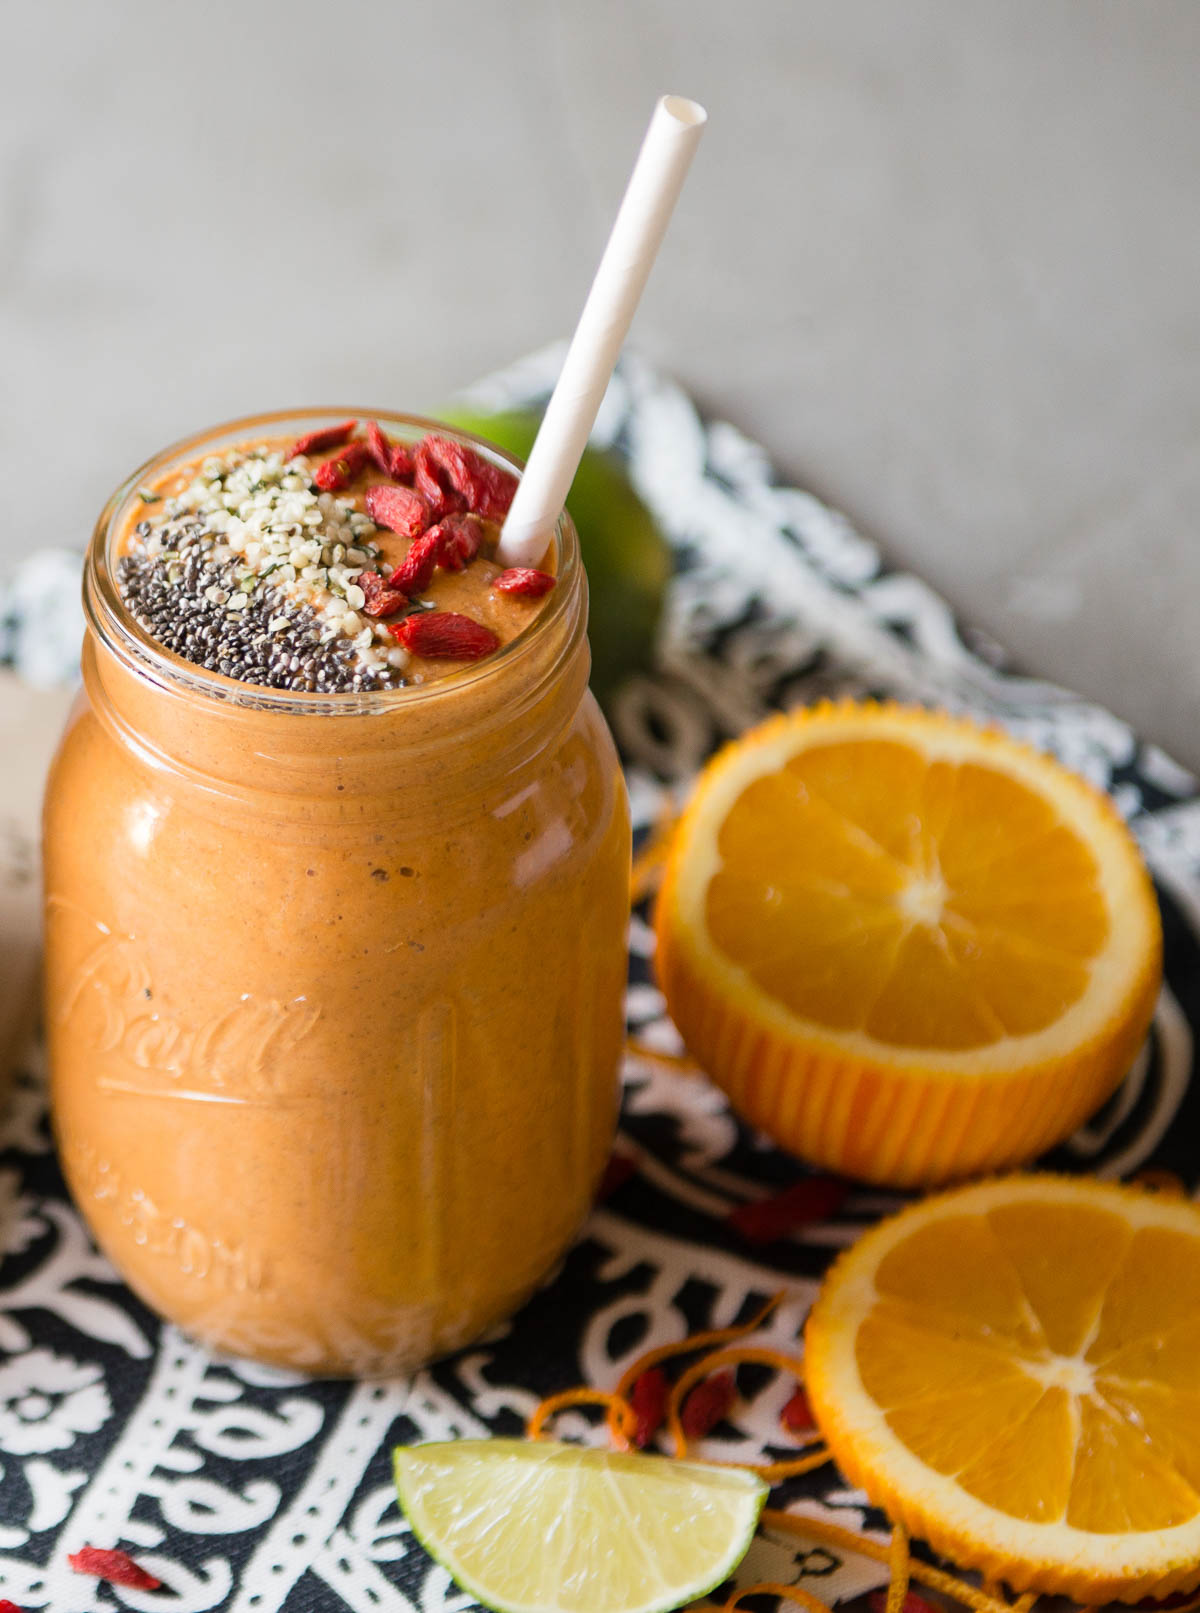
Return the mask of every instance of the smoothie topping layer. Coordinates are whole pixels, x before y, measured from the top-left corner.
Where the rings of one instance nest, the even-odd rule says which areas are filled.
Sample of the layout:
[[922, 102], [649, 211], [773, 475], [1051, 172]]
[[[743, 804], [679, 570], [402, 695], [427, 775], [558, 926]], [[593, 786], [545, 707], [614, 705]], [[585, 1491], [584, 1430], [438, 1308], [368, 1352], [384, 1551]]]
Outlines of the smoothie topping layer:
[[[138, 490], [142, 503], [115, 566], [119, 589], [140, 624], [168, 649], [212, 671], [271, 688], [329, 693], [397, 687], [425, 678], [419, 662], [468, 662], [488, 655], [523, 627], [529, 612], [507, 602], [538, 600], [555, 585], [549, 572], [503, 571], [489, 559], [517, 480], [460, 443], [433, 435], [412, 446], [392, 443], [374, 422], [358, 437], [356, 420], [316, 430], [289, 444], [262, 443], [225, 450], [152, 488]], [[473, 604], [493, 625], [442, 605], [446, 603]], [[470, 572], [458, 586], [439, 580]]]

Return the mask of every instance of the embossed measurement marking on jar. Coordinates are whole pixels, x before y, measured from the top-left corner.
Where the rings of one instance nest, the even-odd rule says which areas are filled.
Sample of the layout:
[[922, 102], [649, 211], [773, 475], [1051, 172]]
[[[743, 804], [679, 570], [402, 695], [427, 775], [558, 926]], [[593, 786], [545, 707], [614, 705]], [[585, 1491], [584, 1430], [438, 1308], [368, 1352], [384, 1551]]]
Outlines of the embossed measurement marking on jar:
[[266, 1261], [236, 1240], [215, 1236], [158, 1206], [142, 1189], [128, 1182], [119, 1169], [87, 1142], [73, 1142], [64, 1149], [73, 1187], [78, 1196], [112, 1206], [123, 1225], [132, 1228], [134, 1243], [172, 1263], [183, 1274], [235, 1293], [268, 1294], [271, 1288]]

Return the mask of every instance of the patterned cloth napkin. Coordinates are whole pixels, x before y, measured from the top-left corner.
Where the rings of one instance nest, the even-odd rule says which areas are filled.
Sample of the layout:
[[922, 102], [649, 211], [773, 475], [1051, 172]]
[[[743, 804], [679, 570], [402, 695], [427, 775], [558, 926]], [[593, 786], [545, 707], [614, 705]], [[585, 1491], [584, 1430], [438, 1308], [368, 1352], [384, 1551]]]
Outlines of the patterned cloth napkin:
[[[646, 1347], [741, 1319], [782, 1286], [789, 1295], [762, 1331], [769, 1343], [790, 1351], [828, 1260], [899, 1197], [864, 1188], [829, 1223], [811, 1226], [766, 1250], [748, 1250], [726, 1220], [730, 1210], [796, 1180], [802, 1168], [741, 1128], [709, 1084], [629, 1059], [619, 1147], [638, 1169], [596, 1212], [557, 1274], [515, 1319], [475, 1346], [403, 1380], [330, 1383], [211, 1356], [143, 1309], [91, 1244], [66, 1196], [51, 1148], [38, 1062], [34, 1057], [0, 1126], [0, 1594], [24, 1608], [70, 1613], [116, 1606], [267, 1613], [352, 1609], [357, 1613], [458, 1613], [474, 1605], [418, 1547], [397, 1510], [389, 1478], [389, 1447], [400, 1441], [516, 1432], [542, 1395], [584, 1381], [607, 1388]], [[959, 628], [944, 603], [915, 577], [892, 571], [845, 519], [804, 492], [778, 484], [762, 451], [727, 424], [703, 420], [684, 393], [636, 361], [625, 362], [610, 388], [595, 437], [618, 452], [675, 547], [679, 571], [670, 593], [656, 673], [627, 685], [614, 718], [642, 831], [718, 743], [773, 709], [833, 694], [886, 695], [971, 711], [999, 722], [1109, 789], [1137, 835], [1155, 873], [1166, 929], [1166, 979], [1149, 1043], [1109, 1106], [1051, 1158], [1055, 1168], [1118, 1176], [1152, 1166], [1199, 1178], [1200, 1084], [1192, 1081], [1194, 1030], [1200, 1022], [1200, 806], [1196, 781], [1109, 714], [1061, 690], [1008, 672], [995, 646]], [[78, 557], [39, 555], [0, 598], [0, 653], [38, 683], [72, 675], [78, 637], [54, 627], [63, 576], [76, 588]], [[848, 1597], [882, 1581], [878, 1565], [794, 1540], [760, 1538], [741, 1571], [741, 1582], [801, 1580], [828, 1601]], [[778, 1414], [791, 1386], [763, 1376], [710, 1454], [746, 1460], [779, 1441]], [[679, 1047], [648, 971], [651, 935], [642, 912], [632, 917], [628, 1017], [636, 1036], [667, 1051]], [[65, 1557], [83, 1544], [124, 1545], [165, 1582], [158, 1593], [120, 1591], [71, 1574]], [[828, 1467], [793, 1483], [785, 1504], [876, 1531], [884, 1521]], [[470, 401], [486, 408], [536, 403], [546, 397], [562, 356], [553, 348], [478, 387]], [[559, 1419], [565, 1437], [596, 1438], [582, 1412]]]

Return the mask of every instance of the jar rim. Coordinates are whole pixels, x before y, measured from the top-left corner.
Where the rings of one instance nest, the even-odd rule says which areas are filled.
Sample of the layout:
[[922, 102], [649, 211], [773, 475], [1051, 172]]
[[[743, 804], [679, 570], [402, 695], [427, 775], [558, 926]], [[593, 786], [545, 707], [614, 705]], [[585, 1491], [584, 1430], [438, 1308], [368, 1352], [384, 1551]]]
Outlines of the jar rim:
[[296, 434], [348, 419], [373, 420], [409, 441], [436, 432], [475, 450], [497, 466], [519, 477], [525, 464], [493, 442], [434, 418], [391, 411], [313, 406], [307, 408], [266, 411], [237, 418], [177, 440], [142, 463], [115, 490], [104, 506], [89, 544], [84, 566], [83, 603], [86, 622], [103, 644], [145, 678], [164, 687], [258, 710], [290, 714], [361, 715], [437, 699], [500, 674], [524, 660], [576, 603], [585, 581], [577, 532], [565, 508], [553, 531], [558, 584], [534, 618], [512, 639], [484, 659], [430, 682], [376, 690], [332, 692], [280, 690], [239, 680], [196, 664], [166, 648], [135, 620], [116, 585], [110, 560], [112, 545], [138, 486], [213, 445], [214, 451], [242, 439], [294, 430]]

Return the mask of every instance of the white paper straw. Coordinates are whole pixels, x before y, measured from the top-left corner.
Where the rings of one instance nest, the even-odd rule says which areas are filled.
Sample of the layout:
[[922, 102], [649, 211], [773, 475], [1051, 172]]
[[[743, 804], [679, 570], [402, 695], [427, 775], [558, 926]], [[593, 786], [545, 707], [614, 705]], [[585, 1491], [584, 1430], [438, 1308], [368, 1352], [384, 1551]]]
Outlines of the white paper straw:
[[704, 108], [688, 99], [667, 94], [658, 101], [562, 369], [502, 531], [496, 558], [506, 566], [534, 566], [543, 558], [576, 471], [623, 342], [656, 257], [707, 118]]

